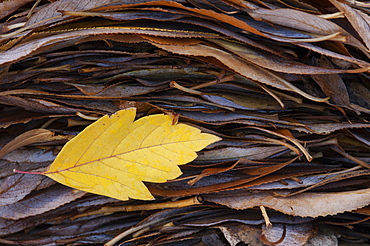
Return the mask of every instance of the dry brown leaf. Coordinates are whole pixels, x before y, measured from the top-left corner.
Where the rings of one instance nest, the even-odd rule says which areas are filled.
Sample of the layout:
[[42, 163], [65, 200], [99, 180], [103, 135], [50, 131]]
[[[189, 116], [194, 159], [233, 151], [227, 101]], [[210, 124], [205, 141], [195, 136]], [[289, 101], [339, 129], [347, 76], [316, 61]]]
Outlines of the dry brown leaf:
[[222, 161], [231, 160], [237, 160], [240, 158], [245, 158], [253, 160], [260, 160], [268, 158], [270, 156], [280, 152], [286, 150], [287, 148], [283, 146], [275, 146], [273, 147], [248, 147], [244, 148], [238, 147], [229, 147], [215, 150], [205, 151], [200, 154], [196, 160], [197, 161], [217, 161], [224, 160]]
[[273, 9], [266, 9], [258, 8], [260, 9], [250, 10], [248, 12], [254, 19], [261, 20], [280, 25], [304, 31], [308, 33], [323, 35], [334, 34], [332, 33], [341, 32], [342, 30], [339, 26], [332, 22], [318, 16], [300, 11], [292, 9], [283, 8]]
[[31, 196], [28, 196], [22, 200], [16, 203], [6, 206], [0, 207], [0, 212], [1, 218], [16, 220], [27, 217], [37, 215], [56, 208], [75, 200], [85, 195], [87, 192], [73, 190], [71, 188], [60, 185], [55, 185], [49, 188], [41, 190]]
[[[312, 77], [319, 85], [325, 94], [326, 95], [331, 98], [332, 101], [337, 105], [345, 106], [349, 107], [350, 103], [349, 96], [345, 85], [344, 82], [340, 76], [335, 74], [330, 74], [322, 75], [317, 73], [317, 74], [312, 75]], [[333, 68], [333, 66], [330, 62], [326, 57], [322, 56], [320, 60], [318, 61], [317, 62], [320, 67], [324, 67]]]
[[[339, 33], [341, 34], [332, 38], [338, 40], [352, 45], [361, 49], [365, 48], [362, 43], [355, 38], [338, 25], [330, 21], [315, 15], [292, 9], [287, 9], [283, 8], [273, 9], [269, 10], [260, 8], [255, 10], [250, 10], [249, 13], [252, 17], [258, 20], [262, 20], [271, 23], [292, 28], [315, 35], [330, 35], [335, 33]], [[346, 39], [342, 39], [343, 36]]]
[[79, 11], [88, 10], [110, 4], [120, 1], [118, 0], [81, 0], [77, 1], [63, 0], [57, 0], [59, 1], [54, 1], [50, 4], [40, 9], [34, 14], [31, 17], [26, 24], [26, 26], [34, 28], [41, 25], [46, 25], [51, 23], [55, 23], [64, 20], [70, 16], [63, 16], [62, 11]]
[[[156, 1], [156, 4], [161, 6], [165, 6], [172, 7], [189, 11], [190, 13], [193, 12], [193, 16], [194, 15], [198, 17], [201, 16], [201, 17], [209, 19], [218, 21], [221, 20], [224, 22], [234, 26], [238, 27], [247, 31], [258, 35], [265, 36], [264, 34], [255, 28], [249, 25], [245, 22], [236, 18], [233, 16], [221, 13], [216, 12], [212, 10], [204, 9], [190, 8], [183, 5], [179, 3], [172, 1]], [[149, 4], [144, 2], [145, 3], [132, 4], [118, 5], [116, 6], [118, 9], [134, 7], [135, 6], [144, 6]], [[97, 11], [105, 10], [109, 9], [113, 9], [113, 7], [101, 7], [103, 8], [98, 8]]]
[[[333, 215], [347, 211], [351, 211], [365, 206], [370, 204], [370, 189], [365, 189], [361, 190], [340, 192], [308, 192], [285, 198], [277, 197], [271, 195], [271, 191], [267, 192], [258, 191], [238, 190], [223, 192], [212, 194], [204, 195], [205, 200], [227, 206], [236, 209], [246, 209], [260, 206], [264, 206], [293, 216], [310, 217], [315, 217]], [[280, 194], [286, 194], [286, 192], [279, 191]]]
[[370, 124], [364, 123], [315, 123], [311, 124], [307, 124], [307, 126], [308, 128], [314, 130], [312, 131], [318, 134], [328, 134], [338, 130], [344, 129], [363, 128], [370, 128]]
[[325, 56], [334, 58], [353, 63], [363, 67], [369, 67], [370, 65], [369, 63], [365, 61], [360, 59], [356, 59], [355, 57], [352, 57], [348, 54], [342, 54], [337, 51], [337, 52], [314, 45], [310, 43], [296, 43], [296, 45], [318, 53]]
[[[31, 41], [22, 43], [1, 53], [0, 60], [0, 65], [8, 64], [14, 62], [31, 55], [36, 54], [49, 49], [54, 49], [67, 47], [79, 42], [89, 35], [124, 34], [139, 34], [170, 37], [197, 37], [214, 38], [218, 36], [211, 33], [195, 32], [189, 32], [178, 30], [170, 30], [158, 28], [147, 28], [147, 29], [140, 27], [122, 27], [117, 28], [113, 27], [92, 27], [91, 29], [71, 30], [64, 30], [68, 32], [59, 31], [42, 33], [37, 33], [31, 36], [33, 38]], [[40, 39], [33, 39], [39, 35]], [[48, 36], [44, 37], [46, 33]]]
[[162, 45], [154, 43], [152, 44], [156, 46], [170, 52], [183, 55], [197, 56], [214, 57], [232, 70], [249, 79], [258, 81], [265, 84], [284, 90], [291, 91], [295, 92], [311, 100], [320, 102], [324, 102], [328, 100], [328, 98], [317, 98], [313, 96], [306, 93], [274, 73], [246, 61], [234, 55], [219, 49], [204, 45], [200, 44], [196, 45], [192, 45], [186, 46], [186, 48], [175, 45]]
[[157, 87], [139, 86], [123, 86], [119, 85], [111, 87], [107, 87], [100, 85], [93, 85], [75, 84], [71, 84], [73, 85], [77, 88], [83, 93], [88, 96], [105, 98], [117, 98], [130, 97], [136, 95], [140, 95], [148, 93], [154, 91], [158, 89]]
[[369, 50], [370, 48], [370, 17], [364, 13], [360, 11], [349, 6], [348, 4], [342, 3], [336, 0], [330, 0], [331, 3], [337, 8], [344, 13], [344, 15], [347, 19], [349, 21], [360, 36], [367, 47]]
[[213, 39], [209, 40], [223, 47], [238, 56], [252, 63], [262, 67], [268, 69], [278, 72], [297, 74], [324, 74], [347, 73], [357, 73], [366, 71], [370, 69], [370, 68], [355, 69], [351, 70], [346, 70], [336, 69], [332, 67], [326, 66], [310, 66], [291, 59], [287, 59], [276, 55], [265, 53], [256, 49], [252, 49], [244, 45], [238, 43], [220, 39]]
[[235, 190], [237, 186], [247, 184], [251, 182], [274, 172], [294, 162], [298, 157], [297, 157], [290, 160], [276, 164], [277, 165], [263, 167], [259, 166], [252, 168], [240, 170], [239, 172], [233, 171], [235, 172], [223, 173], [204, 177], [192, 186], [191, 186], [185, 182], [174, 182], [163, 185], [152, 184], [148, 184], [151, 192], [158, 195], [170, 197], [175, 197], [191, 195], [196, 195], [206, 193], [214, 192], [224, 190]]
[[18, 148], [31, 144], [45, 141], [50, 140], [54, 133], [50, 131], [45, 129], [34, 129], [29, 131], [28, 131], [18, 136], [14, 139], [5, 145], [0, 151], [0, 159], [2, 158], [8, 153]]
[[17, 202], [23, 199], [27, 195], [35, 189], [45, 178], [41, 176], [33, 177], [29, 175], [15, 174], [4, 178], [0, 180], [0, 206], [4, 206], [12, 204]]
[[0, 3], [0, 19], [1, 19], [14, 12], [20, 7], [30, 2], [35, 1], [33, 0], [5, 0]]
[[235, 167], [238, 163], [237, 161], [230, 166], [225, 167], [207, 168], [205, 169], [198, 175], [193, 179], [189, 181], [188, 182], [189, 185], [193, 185], [198, 181], [204, 177], [219, 173], [225, 172], [230, 170]]

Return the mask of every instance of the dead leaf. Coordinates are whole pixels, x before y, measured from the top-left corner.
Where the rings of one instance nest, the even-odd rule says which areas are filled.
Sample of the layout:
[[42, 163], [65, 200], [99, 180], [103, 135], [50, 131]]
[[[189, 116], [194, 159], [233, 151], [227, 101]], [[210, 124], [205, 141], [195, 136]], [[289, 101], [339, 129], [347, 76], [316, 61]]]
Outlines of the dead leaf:
[[[156, 184], [149, 184], [149, 188], [152, 193], [163, 196], [174, 197], [184, 196], [191, 195], [195, 195], [219, 191], [224, 190], [235, 190], [239, 186], [248, 185], [248, 183], [258, 179], [274, 172], [285, 167], [295, 161], [297, 157], [290, 160], [273, 165], [263, 166], [263, 164], [256, 167], [252, 167], [240, 170], [241, 171], [232, 170], [228, 172], [220, 173], [209, 176], [204, 177], [192, 186], [183, 180], [176, 182], [176, 180], [170, 183], [164, 185]], [[243, 162], [243, 159], [240, 161]]]
[[73, 84], [73, 85], [86, 95], [91, 96], [98, 98], [98, 97], [105, 98], [115, 98], [132, 97], [130, 96], [145, 94], [154, 91], [158, 90], [159, 89], [155, 87], [141, 86], [121, 86], [107, 87], [109, 88], [99, 85], [95, 85]]
[[73, 189], [59, 185], [55, 185], [47, 189], [41, 190], [31, 196], [27, 197], [16, 203], [6, 206], [1, 206], [0, 209], [1, 218], [8, 219], [16, 220], [40, 214], [58, 207], [75, 200], [85, 195], [87, 192], [73, 190]]
[[26, 132], [20, 135], [4, 146], [0, 151], [0, 159], [4, 157], [7, 153], [11, 152], [11, 151], [24, 146], [35, 143], [42, 142], [50, 140], [54, 133], [50, 131], [45, 129], [35, 129]]
[[32, 0], [8, 0], [0, 3], [0, 19], [1, 19], [12, 13], [18, 9], [20, 7], [28, 3], [34, 1]]
[[[260, 206], [264, 206], [290, 215], [305, 217], [315, 217], [333, 215], [347, 211], [351, 211], [365, 206], [370, 204], [370, 189], [364, 189], [362, 190], [339, 192], [308, 192], [285, 198], [275, 197], [269, 192], [241, 190], [237, 190], [225, 192], [221, 192], [214, 194], [204, 195], [205, 200], [227, 206], [236, 209], [246, 209]], [[283, 194], [285, 193], [279, 190], [279, 193]]]
[[327, 66], [310, 66], [293, 60], [289, 60], [285, 58], [280, 57], [276, 55], [265, 53], [238, 43], [220, 39], [214, 39], [210, 41], [219, 45], [248, 61], [262, 67], [278, 72], [290, 73], [295, 74], [328, 74], [345, 73], [349, 73], [364, 72], [370, 69], [370, 68], [366, 68], [349, 70], [342, 70]]
[[330, 1], [338, 10], [343, 12], [348, 21], [349, 21], [360, 36], [367, 47], [369, 50], [370, 48], [370, 38], [368, 34], [369, 32], [370, 34], [370, 17], [360, 11], [355, 9], [348, 5], [335, 0], [330, 0]]
[[369, 124], [365, 123], [349, 123], [343, 122], [345, 123], [319, 123], [307, 124], [307, 126], [308, 128], [314, 130], [312, 131], [318, 134], [327, 134], [343, 129], [363, 128], [369, 128], [370, 126]]
[[231, 147], [223, 148], [215, 150], [205, 151], [197, 157], [196, 161], [216, 161], [237, 160], [240, 158], [245, 158], [253, 160], [262, 160], [287, 149], [286, 147], [282, 146], [277, 146], [273, 147], [248, 147], [244, 148], [238, 147]]
[[193, 185], [198, 181], [204, 177], [212, 175], [217, 173], [221, 173], [230, 170], [235, 167], [238, 163], [239, 162], [236, 162], [230, 166], [221, 168], [209, 168], [205, 169], [198, 175], [193, 179], [189, 181], [188, 182], [189, 185]]
[[[20, 44], [3, 52], [0, 58], [0, 65], [8, 64], [30, 56], [30, 55], [39, 53], [45, 50], [67, 47], [83, 40], [87, 35], [126, 34], [135, 34], [154, 35], [169, 37], [200, 37], [213, 38], [218, 36], [212, 33], [196, 32], [189, 32], [180, 30], [176, 30], [160, 28], [151, 28], [133, 27], [131, 26], [127, 27], [123, 26], [117, 29], [113, 27], [110, 28], [104, 27], [96, 27], [85, 29], [70, 29], [58, 31], [52, 31], [44, 33], [35, 34], [30, 41], [26, 39]], [[37, 34], [41, 37], [37, 39]]]
[[15, 174], [2, 179], [1, 178], [0, 185], [0, 207], [12, 204], [17, 202], [21, 200], [30, 193], [41, 183], [44, 178], [41, 176], [33, 177], [29, 175]]
[[79, 11], [88, 10], [110, 4], [120, 1], [116, 0], [82, 0], [75, 2], [68, 0], [60, 0], [51, 3], [40, 9], [35, 13], [31, 17], [26, 24], [26, 27], [30, 27], [34, 28], [40, 26], [42, 26], [61, 21], [68, 18], [70, 16], [63, 16], [61, 11]]
[[309, 99], [314, 101], [323, 102], [328, 100], [328, 98], [317, 98], [306, 93], [272, 72], [269, 71], [246, 61], [234, 55], [219, 49], [218, 49], [200, 44], [196, 45], [189, 45], [185, 49], [176, 45], [162, 45], [154, 43], [152, 44], [167, 51], [183, 55], [203, 56], [215, 58], [234, 71], [247, 78], [258, 81], [265, 84], [284, 90], [293, 91]]
[[[331, 98], [331, 102], [332, 101], [337, 105], [343, 106], [350, 107], [350, 102], [348, 93], [345, 85], [343, 80], [342, 79], [339, 75], [332, 74], [328, 75], [324, 75], [314, 74], [316, 75], [312, 75], [312, 77], [319, 85], [325, 94], [326, 95]], [[328, 59], [322, 56], [320, 60], [317, 61], [318, 65], [322, 67], [326, 67], [333, 68], [333, 66]]]
[[340, 40], [342, 36], [346, 38], [344, 39], [342, 38], [341, 42], [345, 42], [361, 49], [365, 48], [362, 43], [355, 38], [339, 26], [332, 22], [318, 16], [300, 11], [292, 9], [287, 9], [283, 8], [273, 9], [269, 10], [260, 8], [261, 9], [250, 10], [249, 13], [252, 17], [256, 19], [265, 21], [279, 25], [299, 30], [313, 35], [313, 36], [320, 35], [324, 35], [322, 36], [338, 33], [340, 34], [332, 38], [334, 39]]

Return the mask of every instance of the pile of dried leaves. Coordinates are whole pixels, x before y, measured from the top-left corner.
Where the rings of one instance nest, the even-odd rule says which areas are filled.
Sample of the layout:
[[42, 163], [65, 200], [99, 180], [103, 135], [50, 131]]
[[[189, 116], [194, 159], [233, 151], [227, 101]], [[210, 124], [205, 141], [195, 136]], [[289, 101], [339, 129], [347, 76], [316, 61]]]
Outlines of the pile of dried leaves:
[[[365, 243], [370, 241], [370, 139], [369, 134], [370, 92], [370, 35], [370, 3], [350, 0], [174, 0], [170, 1], [126, 0], [62, 0], [52, 1], [8, 0], [0, 3], [0, 107], [1, 147], [18, 137], [0, 152], [0, 242], [9, 245], [66, 245], [103, 244], [110, 245], [175, 245], [336, 245], [340, 242]], [[80, 192], [61, 185], [44, 176], [13, 173], [13, 169], [26, 170], [41, 170], [52, 162], [62, 146], [96, 118], [129, 107], [136, 107], [140, 116], [161, 112], [179, 116], [179, 122], [186, 122], [224, 139], [201, 152], [195, 161], [181, 167], [183, 175], [175, 180], [160, 184], [146, 183], [156, 201], [119, 201], [111, 198]]]

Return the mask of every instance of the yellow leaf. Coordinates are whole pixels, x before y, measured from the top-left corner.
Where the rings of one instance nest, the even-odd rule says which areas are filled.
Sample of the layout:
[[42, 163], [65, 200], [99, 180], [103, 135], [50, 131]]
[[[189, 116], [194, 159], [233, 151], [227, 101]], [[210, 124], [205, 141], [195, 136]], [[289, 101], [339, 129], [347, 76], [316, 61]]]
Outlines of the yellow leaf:
[[128, 108], [110, 116], [104, 116], [89, 126], [65, 145], [55, 160], [43, 174], [65, 185], [81, 190], [122, 200], [130, 198], [145, 200], [154, 199], [142, 181], [161, 183], [181, 175], [181, 171], [178, 165], [186, 164], [197, 157], [196, 151], [200, 150], [212, 143], [221, 140], [216, 136], [205, 133], [201, 133], [199, 129], [183, 124], [173, 124], [173, 117], [161, 114], [147, 116], [134, 121], [136, 113], [136, 108]]

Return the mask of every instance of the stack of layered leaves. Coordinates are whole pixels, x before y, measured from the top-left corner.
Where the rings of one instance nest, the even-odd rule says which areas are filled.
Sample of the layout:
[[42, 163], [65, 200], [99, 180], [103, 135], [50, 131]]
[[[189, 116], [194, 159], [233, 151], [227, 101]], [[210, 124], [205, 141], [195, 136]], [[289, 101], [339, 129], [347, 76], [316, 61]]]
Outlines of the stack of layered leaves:
[[364, 1], [342, 0], [183, 0], [160, 1], [144, 0], [58, 0], [54, 1], [9, 0], [0, 2], [0, 227], [0, 243], [7, 245], [235, 245], [345, 245], [370, 243], [370, 27], [370, 4]]

